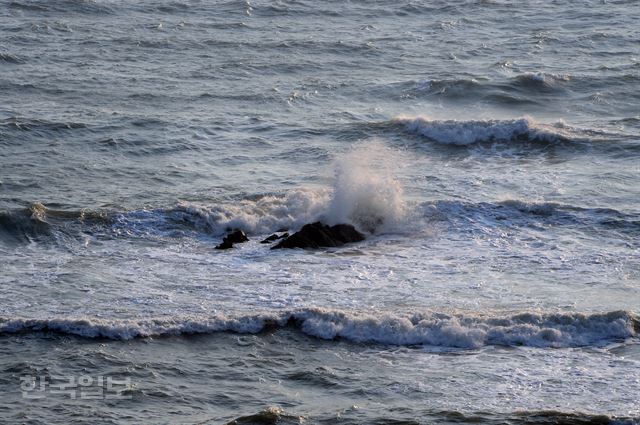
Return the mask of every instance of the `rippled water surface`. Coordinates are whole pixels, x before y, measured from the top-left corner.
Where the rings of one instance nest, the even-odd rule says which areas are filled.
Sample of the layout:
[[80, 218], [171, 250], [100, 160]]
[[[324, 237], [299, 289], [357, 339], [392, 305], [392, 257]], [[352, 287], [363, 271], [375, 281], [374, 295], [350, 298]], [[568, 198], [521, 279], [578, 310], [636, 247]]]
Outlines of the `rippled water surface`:
[[[0, 0], [0, 286], [4, 295], [0, 304], [0, 420], [9, 423], [429, 423], [637, 423], [640, 419], [640, 81], [640, 6], [637, 1], [429, 1], [256, 1]], [[270, 234], [317, 221], [353, 224], [367, 236], [364, 242], [334, 249], [272, 251], [260, 241]], [[74, 397], [49, 391], [61, 379], [84, 377], [127, 380], [119, 399]], [[213, 249], [229, 229], [244, 230], [251, 240], [225, 252]], [[25, 397], [26, 378], [47, 384], [40, 398]]]

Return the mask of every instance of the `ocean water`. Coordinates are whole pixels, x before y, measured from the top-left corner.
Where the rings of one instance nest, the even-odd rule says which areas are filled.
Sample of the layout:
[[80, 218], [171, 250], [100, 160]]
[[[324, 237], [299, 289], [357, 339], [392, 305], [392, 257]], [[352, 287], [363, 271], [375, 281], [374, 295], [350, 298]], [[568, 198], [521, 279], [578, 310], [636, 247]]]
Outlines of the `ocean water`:
[[[632, 424], [640, 422], [640, 3], [636, 1], [406, 1], [0, 0], [0, 422], [35, 424], [108, 423], [119, 424], [318, 423], [325, 424], [503, 423]], [[364, 242], [333, 249], [272, 251], [259, 241], [272, 233], [316, 221], [353, 224], [368, 236]], [[213, 249], [229, 229], [244, 230], [251, 240], [225, 252]]]

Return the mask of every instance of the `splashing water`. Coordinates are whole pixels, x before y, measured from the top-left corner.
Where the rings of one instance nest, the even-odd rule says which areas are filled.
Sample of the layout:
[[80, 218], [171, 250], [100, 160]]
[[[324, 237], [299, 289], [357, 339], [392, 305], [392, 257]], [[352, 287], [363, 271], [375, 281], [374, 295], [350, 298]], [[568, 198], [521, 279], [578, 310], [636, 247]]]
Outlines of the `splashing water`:
[[335, 161], [335, 176], [333, 192], [328, 211], [327, 218], [331, 224], [348, 222], [367, 232], [372, 233], [386, 229], [401, 221], [405, 213], [405, 207], [402, 187], [393, 175], [391, 170], [396, 168], [396, 153], [378, 141], [370, 141], [356, 146], [346, 155]]
[[392, 232], [400, 229], [400, 225], [405, 223], [406, 210], [402, 187], [392, 173], [398, 168], [398, 153], [377, 141], [369, 141], [357, 145], [346, 154], [341, 156], [332, 163], [329, 169], [334, 174], [331, 186], [322, 188], [300, 188], [279, 194], [270, 194], [254, 199], [243, 199], [232, 204], [224, 203], [209, 205], [181, 202], [175, 207], [167, 210], [139, 211], [121, 216], [122, 222], [127, 227], [134, 226], [147, 232], [151, 229], [168, 226], [161, 223], [168, 219], [174, 223], [191, 223], [198, 228], [217, 234], [222, 234], [230, 229], [237, 228], [251, 234], [273, 233], [282, 228], [297, 230], [307, 223], [320, 221], [330, 225], [344, 223], [352, 224], [362, 231], [370, 233]]

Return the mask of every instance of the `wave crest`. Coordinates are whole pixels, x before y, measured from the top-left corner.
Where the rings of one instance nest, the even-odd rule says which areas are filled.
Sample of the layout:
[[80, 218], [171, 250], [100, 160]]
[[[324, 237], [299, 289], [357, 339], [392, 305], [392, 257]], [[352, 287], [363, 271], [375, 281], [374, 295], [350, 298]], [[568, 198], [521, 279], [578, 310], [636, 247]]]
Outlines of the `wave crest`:
[[42, 203], [35, 202], [28, 208], [13, 210], [0, 210], [0, 242], [5, 241], [20, 242], [45, 241], [51, 238], [56, 234], [55, 230], [67, 234], [80, 232], [79, 226], [86, 225], [107, 224], [110, 220], [106, 213], [85, 210], [71, 211], [56, 210], [45, 207]]
[[511, 142], [515, 141], [526, 142], [543, 142], [550, 143], [565, 142], [571, 140], [568, 133], [562, 125], [554, 126], [539, 124], [528, 118], [524, 118], [509, 120], [476, 120], [468, 121], [446, 120], [431, 120], [420, 117], [416, 118], [398, 117], [392, 121], [403, 125], [408, 132], [422, 136], [441, 144], [464, 146], [485, 142]]
[[215, 234], [219, 234], [231, 229], [239, 228], [249, 233], [259, 234], [272, 232], [281, 229], [287, 229], [300, 227], [306, 223], [316, 221], [323, 215], [330, 200], [330, 194], [328, 190], [295, 189], [284, 194], [276, 194], [261, 196], [255, 199], [245, 199], [232, 204], [227, 204], [211, 206], [198, 205], [193, 203], [181, 202], [175, 208], [165, 211], [170, 220], [190, 223], [197, 228], [206, 230]]
[[353, 342], [403, 346], [415, 346], [419, 345], [471, 349], [489, 345], [513, 346], [550, 347], [556, 348], [598, 345], [637, 337], [640, 330], [640, 322], [633, 314], [623, 311], [593, 314], [569, 313], [541, 313], [529, 312], [508, 316], [495, 316], [433, 313], [376, 313], [347, 311], [318, 308], [234, 316], [220, 315], [205, 317], [179, 317], [144, 319], [116, 320], [93, 318], [49, 318], [39, 319], [17, 318], [0, 318], [0, 333], [6, 334], [48, 331], [91, 338], [105, 338], [123, 340], [143, 337], [166, 336], [186, 334], [207, 334], [219, 332], [256, 333], [272, 327], [280, 328], [290, 325], [310, 336], [326, 340], [345, 339]]

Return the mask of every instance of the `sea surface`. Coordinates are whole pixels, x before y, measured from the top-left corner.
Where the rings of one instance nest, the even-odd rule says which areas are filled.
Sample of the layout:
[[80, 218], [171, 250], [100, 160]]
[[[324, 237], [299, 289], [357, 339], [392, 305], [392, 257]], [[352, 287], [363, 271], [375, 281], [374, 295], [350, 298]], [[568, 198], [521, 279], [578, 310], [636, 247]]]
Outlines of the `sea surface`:
[[[416, 1], [0, 0], [0, 423], [13, 424], [287, 424], [505, 424], [640, 424], [640, 5], [637, 0], [568, 1]], [[368, 237], [361, 243], [321, 250], [272, 250], [260, 241], [271, 234], [317, 221], [353, 224]], [[232, 228], [246, 231], [250, 241], [223, 252], [214, 248]]]

